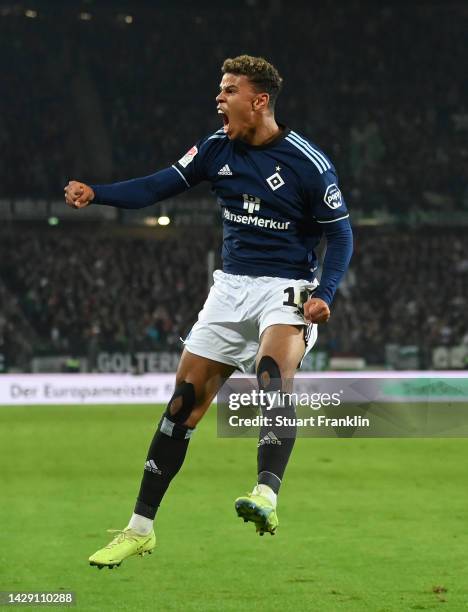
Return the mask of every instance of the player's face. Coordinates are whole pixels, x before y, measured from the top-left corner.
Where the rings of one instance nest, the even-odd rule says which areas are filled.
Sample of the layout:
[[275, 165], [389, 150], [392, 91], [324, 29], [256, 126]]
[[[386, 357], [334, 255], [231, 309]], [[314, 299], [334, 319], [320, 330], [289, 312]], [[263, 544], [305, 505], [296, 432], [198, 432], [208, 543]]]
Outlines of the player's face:
[[216, 98], [218, 113], [222, 116], [224, 131], [230, 139], [236, 139], [246, 137], [255, 127], [257, 116], [255, 109], [255, 101], [258, 97], [258, 93], [253, 89], [252, 85], [246, 76], [226, 73], [223, 76], [220, 86], [220, 93]]

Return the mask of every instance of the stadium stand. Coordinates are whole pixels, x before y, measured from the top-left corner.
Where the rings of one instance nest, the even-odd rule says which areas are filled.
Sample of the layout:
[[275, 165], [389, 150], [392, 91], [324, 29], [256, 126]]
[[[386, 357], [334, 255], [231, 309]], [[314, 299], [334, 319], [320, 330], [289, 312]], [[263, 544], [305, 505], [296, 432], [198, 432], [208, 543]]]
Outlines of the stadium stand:
[[[24, 334], [25, 319], [35, 332], [35, 353], [89, 355], [97, 350], [113, 351], [178, 350], [182, 347], [179, 338], [185, 336], [194, 322], [207, 294], [207, 251], [220, 251], [220, 234], [216, 232], [195, 234], [181, 233], [161, 241], [138, 238], [113, 238], [87, 232], [64, 232], [52, 229], [49, 233], [24, 232], [20, 235], [1, 234], [0, 276], [13, 296], [2, 327], [9, 329], [5, 342], [18, 342], [32, 336]], [[425, 228], [401, 234], [393, 229], [361, 228], [356, 231], [356, 247], [351, 270], [337, 295], [330, 324], [321, 328], [317, 350], [324, 350], [332, 356], [354, 355], [364, 357], [368, 364], [385, 364], [385, 346], [390, 343], [418, 346], [423, 366], [430, 366], [432, 348], [468, 342], [468, 326], [465, 315], [468, 302], [468, 253], [463, 231], [455, 229], [442, 232]]]
[[[214, 103], [222, 59], [243, 52], [264, 55], [277, 64], [286, 81], [277, 109], [278, 118], [315, 141], [334, 160], [351, 213], [397, 212], [407, 221], [423, 211], [435, 211], [446, 221], [468, 210], [468, 80], [460, 78], [465, 61], [464, 37], [468, 14], [463, 3], [367, 3], [363, 28], [361, 1], [301, 3], [284, 19], [285, 2], [278, 0], [231, 5], [229, 11], [213, 10], [214, 3], [203, 0], [191, 11], [185, 11], [182, 3], [138, 3], [126, 9], [123, 1], [112, 7], [90, 3], [85, 13], [72, 3], [42, 3], [34, 11], [19, 3], [2, 3], [0, 10], [0, 67], [4, 85], [0, 99], [0, 145], [5, 152], [0, 167], [0, 203], [26, 198], [59, 200], [68, 178], [105, 182], [147, 174], [176, 160], [200, 137], [219, 127]], [[89, 355], [101, 346], [111, 350], [178, 350], [207, 293], [206, 253], [219, 250], [220, 232], [208, 226], [200, 232], [172, 234], [166, 241], [116, 237], [111, 230], [38, 231], [12, 225], [2, 229], [0, 251], [0, 351], [11, 366], [27, 369], [32, 354], [68, 353]], [[322, 329], [318, 346], [332, 355], [361, 355], [371, 364], [385, 363], [385, 345], [394, 342], [419, 346], [422, 367], [429, 367], [433, 347], [468, 342], [466, 313], [468, 257], [463, 229], [441, 228], [359, 227], [356, 231], [356, 249], [350, 270], [338, 294], [330, 325]], [[128, 301], [128, 287], [140, 299]]]
[[[418, 3], [412, 4], [366, 4], [365, 28], [361, 28], [363, 7], [360, 2], [306, 4], [283, 19], [282, 1], [231, 6], [229, 11], [214, 11], [210, 3], [200, 3], [195, 14], [169, 3], [157, 11], [137, 5], [128, 25], [120, 12], [97, 8], [88, 20], [78, 19], [78, 11], [65, 6], [39, 10], [36, 19], [26, 18], [20, 4], [3, 10], [0, 20], [0, 65], [6, 86], [0, 100], [1, 144], [10, 151], [8, 162], [0, 167], [2, 196], [31, 195], [55, 198], [66, 177], [73, 175], [102, 182], [146, 174], [174, 161], [199, 138], [219, 126], [214, 105], [222, 59], [244, 51], [267, 56], [278, 65], [285, 78], [285, 89], [278, 104], [278, 117], [313, 140], [327, 151], [340, 171], [342, 185], [354, 209], [399, 209], [405, 212], [418, 207], [447, 211], [468, 206], [466, 133], [468, 128], [467, 81], [460, 78], [467, 16], [462, 4]], [[281, 45], [269, 34], [274, 31], [281, 33]], [[213, 31], [223, 32], [223, 37], [214, 42]], [[18, 95], [27, 82], [28, 96]]]

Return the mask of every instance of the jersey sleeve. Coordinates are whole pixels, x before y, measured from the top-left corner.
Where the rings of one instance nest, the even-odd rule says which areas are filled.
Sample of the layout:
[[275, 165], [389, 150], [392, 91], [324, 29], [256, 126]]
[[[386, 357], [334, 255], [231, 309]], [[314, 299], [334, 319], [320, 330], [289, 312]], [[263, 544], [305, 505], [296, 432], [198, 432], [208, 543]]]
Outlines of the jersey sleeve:
[[131, 209], [137, 209], [147, 207], [165, 199], [179, 194], [188, 189], [187, 185], [182, 180], [180, 176], [171, 167], [159, 171], [151, 175], [146, 176], [115, 183], [98, 185], [94, 184], [90, 185], [95, 194], [92, 203], [113, 206], [118, 208]]
[[349, 215], [346, 204], [339, 187], [338, 179], [335, 169], [332, 167], [322, 173], [318, 173], [314, 178], [313, 184], [311, 187], [311, 201], [312, 213], [316, 221], [320, 224], [327, 224], [336, 222], [349, 217]]
[[209, 145], [214, 136], [206, 137], [200, 140], [193, 146], [176, 162], [171, 166], [177, 172], [188, 188], [192, 187], [205, 180], [207, 180], [208, 176], [207, 169], [209, 161], [209, 153], [210, 149]]

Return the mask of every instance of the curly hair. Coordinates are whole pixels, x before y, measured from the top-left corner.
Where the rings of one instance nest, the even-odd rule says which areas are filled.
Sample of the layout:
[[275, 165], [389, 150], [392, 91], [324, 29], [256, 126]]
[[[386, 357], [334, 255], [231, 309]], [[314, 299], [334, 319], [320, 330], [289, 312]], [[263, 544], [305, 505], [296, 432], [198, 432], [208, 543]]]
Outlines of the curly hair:
[[269, 106], [274, 109], [277, 97], [281, 91], [283, 80], [278, 71], [274, 66], [262, 57], [256, 57], [244, 54], [233, 58], [227, 58], [223, 63], [221, 70], [223, 74], [227, 73], [246, 76], [252, 84], [257, 93], [266, 92], [270, 97]]

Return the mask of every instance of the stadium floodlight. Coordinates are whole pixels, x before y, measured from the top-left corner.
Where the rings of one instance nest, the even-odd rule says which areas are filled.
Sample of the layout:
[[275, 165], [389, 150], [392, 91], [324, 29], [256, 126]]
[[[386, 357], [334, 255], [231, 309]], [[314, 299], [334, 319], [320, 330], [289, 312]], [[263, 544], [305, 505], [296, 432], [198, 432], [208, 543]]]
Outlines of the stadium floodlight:
[[158, 217], [158, 221], [159, 225], [165, 226], [169, 225], [171, 221], [169, 217], [165, 215]]
[[92, 18], [92, 14], [88, 12], [80, 12], [79, 17], [80, 20], [86, 21], [90, 21]]
[[117, 13], [117, 20], [119, 23], [124, 24], [124, 23], [128, 25], [132, 24], [134, 20], [134, 18], [132, 15], [123, 13], [119, 13], [118, 15]]
[[28, 18], [36, 18], [38, 14], [37, 11], [30, 9], [26, 9], [25, 12], [25, 16]]

